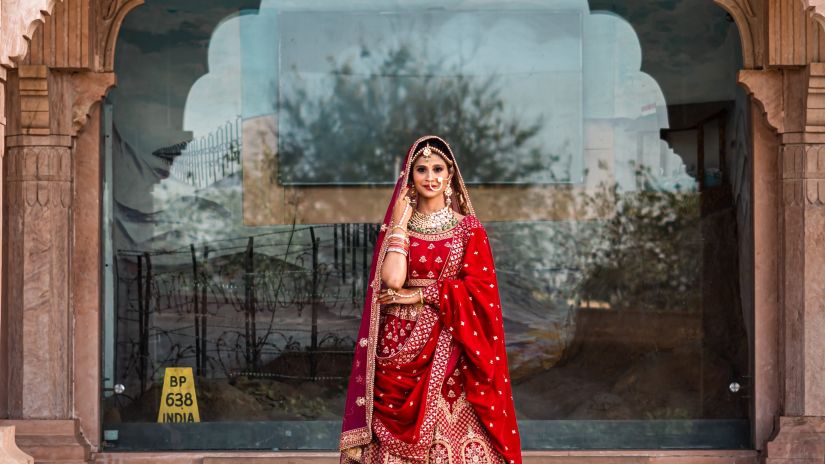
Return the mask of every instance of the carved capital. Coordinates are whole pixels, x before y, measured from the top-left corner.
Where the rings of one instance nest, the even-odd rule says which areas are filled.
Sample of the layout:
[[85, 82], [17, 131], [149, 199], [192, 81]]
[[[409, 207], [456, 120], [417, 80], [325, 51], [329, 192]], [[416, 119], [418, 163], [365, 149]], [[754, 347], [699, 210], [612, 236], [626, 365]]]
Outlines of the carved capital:
[[784, 203], [789, 206], [799, 207], [805, 205], [812, 207], [822, 207], [825, 203], [825, 144], [786, 144], [781, 147], [781, 173], [783, 185], [783, 193]]
[[6, 181], [9, 188], [9, 204], [12, 209], [18, 206], [39, 207], [66, 208], [70, 206], [72, 197], [71, 186], [71, 151], [70, 147], [48, 146], [19, 146], [9, 147], [6, 159]]
[[825, 132], [825, 63], [811, 63], [808, 68], [808, 73], [807, 92], [805, 104], [805, 132]]
[[85, 72], [72, 74], [71, 81], [73, 90], [72, 113], [72, 129], [73, 135], [77, 134], [85, 125], [88, 120], [90, 111], [93, 104], [101, 100], [109, 89], [114, 86], [116, 78], [114, 72]]
[[50, 118], [49, 85], [48, 81], [49, 71], [47, 67], [42, 65], [23, 65], [18, 69], [19, 76], [20, 120], [20, 130], [22, 134], [31, 135], [46, 135], [50, 133]]

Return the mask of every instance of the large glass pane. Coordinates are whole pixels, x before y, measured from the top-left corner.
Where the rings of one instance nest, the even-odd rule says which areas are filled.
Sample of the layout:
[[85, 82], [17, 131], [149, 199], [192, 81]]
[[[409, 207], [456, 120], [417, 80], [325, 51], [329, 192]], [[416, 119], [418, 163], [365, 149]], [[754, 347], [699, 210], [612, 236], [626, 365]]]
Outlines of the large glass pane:
[[[749, 446], [748, 404], [750, 296], [748, 232], [749, 155], [746, 99], [734, 84], [740, 60], [738, 33], [727, 15], [710, 1], [690, 0], [459, 2], [213, 0], [198, 2], [149, 0], [128, 16], [120, 31], [116, 55], [117, 88], [109, 95], [103, 117], [107, 168], [104, 229], [107, 240], [104, 353], [104, 439], [108, 449], [336, 449], [348, 375], [375, 238], [403, 152], [418, 135], [437, 133], [452, 143], [476, 209], [489, 234], [497, 264], [514, 392], [525, 448], [724, 448]], [[192, 367], [201, 423], [159, 423], [165, 368]]]

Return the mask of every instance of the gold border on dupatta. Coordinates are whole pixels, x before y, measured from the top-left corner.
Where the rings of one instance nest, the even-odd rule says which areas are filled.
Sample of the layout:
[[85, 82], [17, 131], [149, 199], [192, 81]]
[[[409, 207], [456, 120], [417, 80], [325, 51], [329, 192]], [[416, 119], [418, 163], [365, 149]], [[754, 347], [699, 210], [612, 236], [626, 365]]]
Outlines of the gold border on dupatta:
[[437, 279], [410, 279], [405, 283], [405, 287], [425, 287], [429, 285], [437, 282]]

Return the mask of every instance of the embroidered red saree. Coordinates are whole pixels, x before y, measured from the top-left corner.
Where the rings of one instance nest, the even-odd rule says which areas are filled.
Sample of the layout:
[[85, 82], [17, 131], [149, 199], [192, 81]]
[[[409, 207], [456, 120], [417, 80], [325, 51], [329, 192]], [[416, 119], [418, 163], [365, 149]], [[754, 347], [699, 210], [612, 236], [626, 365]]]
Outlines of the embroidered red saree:
[[[435, 234], [409, 232], [410, 246], [405, 287], [422, 287], [425, 304], [407, 305], [381, 305], [376, 300], [381, 286], [380, 271], [386, 251], [384, 230], [379, 234], [370, 279], [349, 385], [340, 444], [342, 463], [430, 463], [447, 464], [470, 463], [521, 463], [520, 439], [513, 404], [504, 340], [503, 323], [494, 263], [486, 232], [475, 216], [457, 165], [454, 177], [455, 209], [464, 216], [455, 228]], [[442, 139], [430, 136], [417, 140], [409, 150], [384, 222], [388, 223], [395, 198], [408, 177], [413, 155], [422, 143], [437, 144], [454, 163], [453, 153]]]

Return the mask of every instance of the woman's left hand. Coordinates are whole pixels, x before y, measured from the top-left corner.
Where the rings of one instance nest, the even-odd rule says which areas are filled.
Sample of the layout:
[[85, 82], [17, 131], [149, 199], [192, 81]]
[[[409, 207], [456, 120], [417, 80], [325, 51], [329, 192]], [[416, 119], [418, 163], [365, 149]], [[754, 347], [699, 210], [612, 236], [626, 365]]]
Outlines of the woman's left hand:
[[420, 289], [418, 288], [403, 288], [397, 291], [385, 288], [380, 291], [378, 297], [378, 301], [382, 304], [413, 304], [421, 302], [421, 297], [419, 293]]

